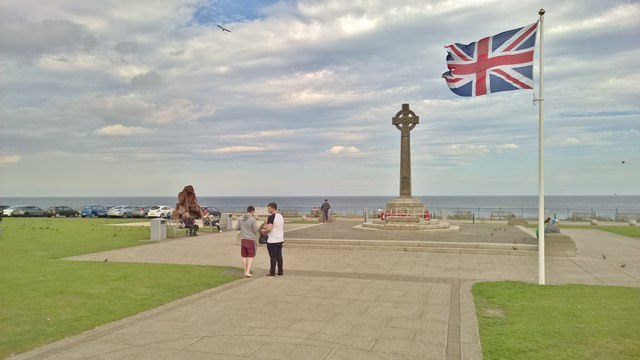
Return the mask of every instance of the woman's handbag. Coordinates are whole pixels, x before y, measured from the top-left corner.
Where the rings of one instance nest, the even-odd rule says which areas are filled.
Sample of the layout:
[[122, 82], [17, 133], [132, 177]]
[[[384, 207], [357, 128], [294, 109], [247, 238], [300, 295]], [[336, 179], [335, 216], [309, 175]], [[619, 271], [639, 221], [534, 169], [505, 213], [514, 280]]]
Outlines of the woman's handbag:
[[261, 233], [258, 240], [259, 244], [267, 244], [268, 236], [268, 234], [263, 234]]

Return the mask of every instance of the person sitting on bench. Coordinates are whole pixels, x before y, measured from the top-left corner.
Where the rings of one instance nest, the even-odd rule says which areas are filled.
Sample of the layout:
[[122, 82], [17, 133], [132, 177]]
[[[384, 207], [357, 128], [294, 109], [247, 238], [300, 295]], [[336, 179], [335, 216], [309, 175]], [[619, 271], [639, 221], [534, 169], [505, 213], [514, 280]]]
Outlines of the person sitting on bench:
[[198, 228], [199, 230], [199, 225], [196, 224], [194, 220], [190, 215], [186, 214], [183, 218], [183, 223], [185, 228], [187, 228], [189, 233], [187, 234], [190, 236], [197, 236]]
[[205, 209], [204, 212], [203, 221], [203, 225], [213, 227], [213, 226], [217, 227], [218, 232], [222, 232], [220, 225], [220, 219], [210, 213], [208, 209]]

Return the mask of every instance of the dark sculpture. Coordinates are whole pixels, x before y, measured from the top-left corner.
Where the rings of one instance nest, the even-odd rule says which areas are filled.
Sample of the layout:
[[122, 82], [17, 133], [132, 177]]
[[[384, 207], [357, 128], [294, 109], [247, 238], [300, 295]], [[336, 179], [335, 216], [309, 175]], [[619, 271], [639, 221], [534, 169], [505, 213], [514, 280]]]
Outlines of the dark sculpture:
[[187, 216], [195, 219], [199, 219], [203, 217], [204, 213], [198, 202], [194, 189], [192, 185], [187, 185], [178, 195], [178, 201], [173, 212], [172, 217], [174, 219], [182, 219]]

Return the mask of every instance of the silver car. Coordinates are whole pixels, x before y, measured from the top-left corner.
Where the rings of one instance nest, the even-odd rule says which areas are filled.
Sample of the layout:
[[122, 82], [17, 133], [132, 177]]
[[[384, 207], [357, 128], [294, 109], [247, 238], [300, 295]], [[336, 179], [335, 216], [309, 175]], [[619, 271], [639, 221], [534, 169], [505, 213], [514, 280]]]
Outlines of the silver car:
[[111, 217], [115, 217], [128, 218], [132, 216], [133, 211], [133, 207], [130, 205], [119, 205], [121, 206], [117, 206], [111, 207], [108, 211], [108, 216]]
[[20, 216], [24, 217], [37, 216], [44, 216], [45, 211], [37, 206], [26, 206], [13, 206], [9, 208], [3, 210], [3, 216]]

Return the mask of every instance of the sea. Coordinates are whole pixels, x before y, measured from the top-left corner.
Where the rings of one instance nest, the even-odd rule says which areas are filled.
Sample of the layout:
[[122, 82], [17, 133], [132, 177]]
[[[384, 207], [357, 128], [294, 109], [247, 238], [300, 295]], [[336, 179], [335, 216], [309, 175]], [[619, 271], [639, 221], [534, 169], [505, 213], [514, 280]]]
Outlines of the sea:
[[[415, 196], [427, 206], [433, 215], [441, 215], [445, 213], [450, 216], [462, 213], [471, 213], [477, 218], [489, 218], [492, 212], [510, 212], [516, 217], [535, 219], [538, 213], [538, 195], [524, 195], [522, 196]], [[615, 220], [626, 214], [640, 214], [640, 195], [605, 195], [601, 196], [545, 196], [545, 216], [555, 216], [559, 219], [573, 219], [578, 214], [591, 214], [592, 217], [604, 220]], [[0, 205], [34, 205], [44, 208], [65, 205], [79, 210], [88, 205], [100, 205], [109, 206], [124, 205], [145, 206], [160, 205], [175, 206], [178, 196], [146, 196], [142, 197], [126, 196], [115, 196], [113, 197], [0, 197]], [[249, 204], [258, 207], [266, 207], [269, 202], [276, 202], [281, 210], [288, 213], [307, 214], [315, 207], [319, 208], [326, 197], [314, 196], [198, 196], [199, 205], [217, 208], [222, 212], [243, 212]], [[385, 209], [386, 202], [398, 196], [328, 196], [332, 213], [350, 216], [371, 215], [380, 209]]]

